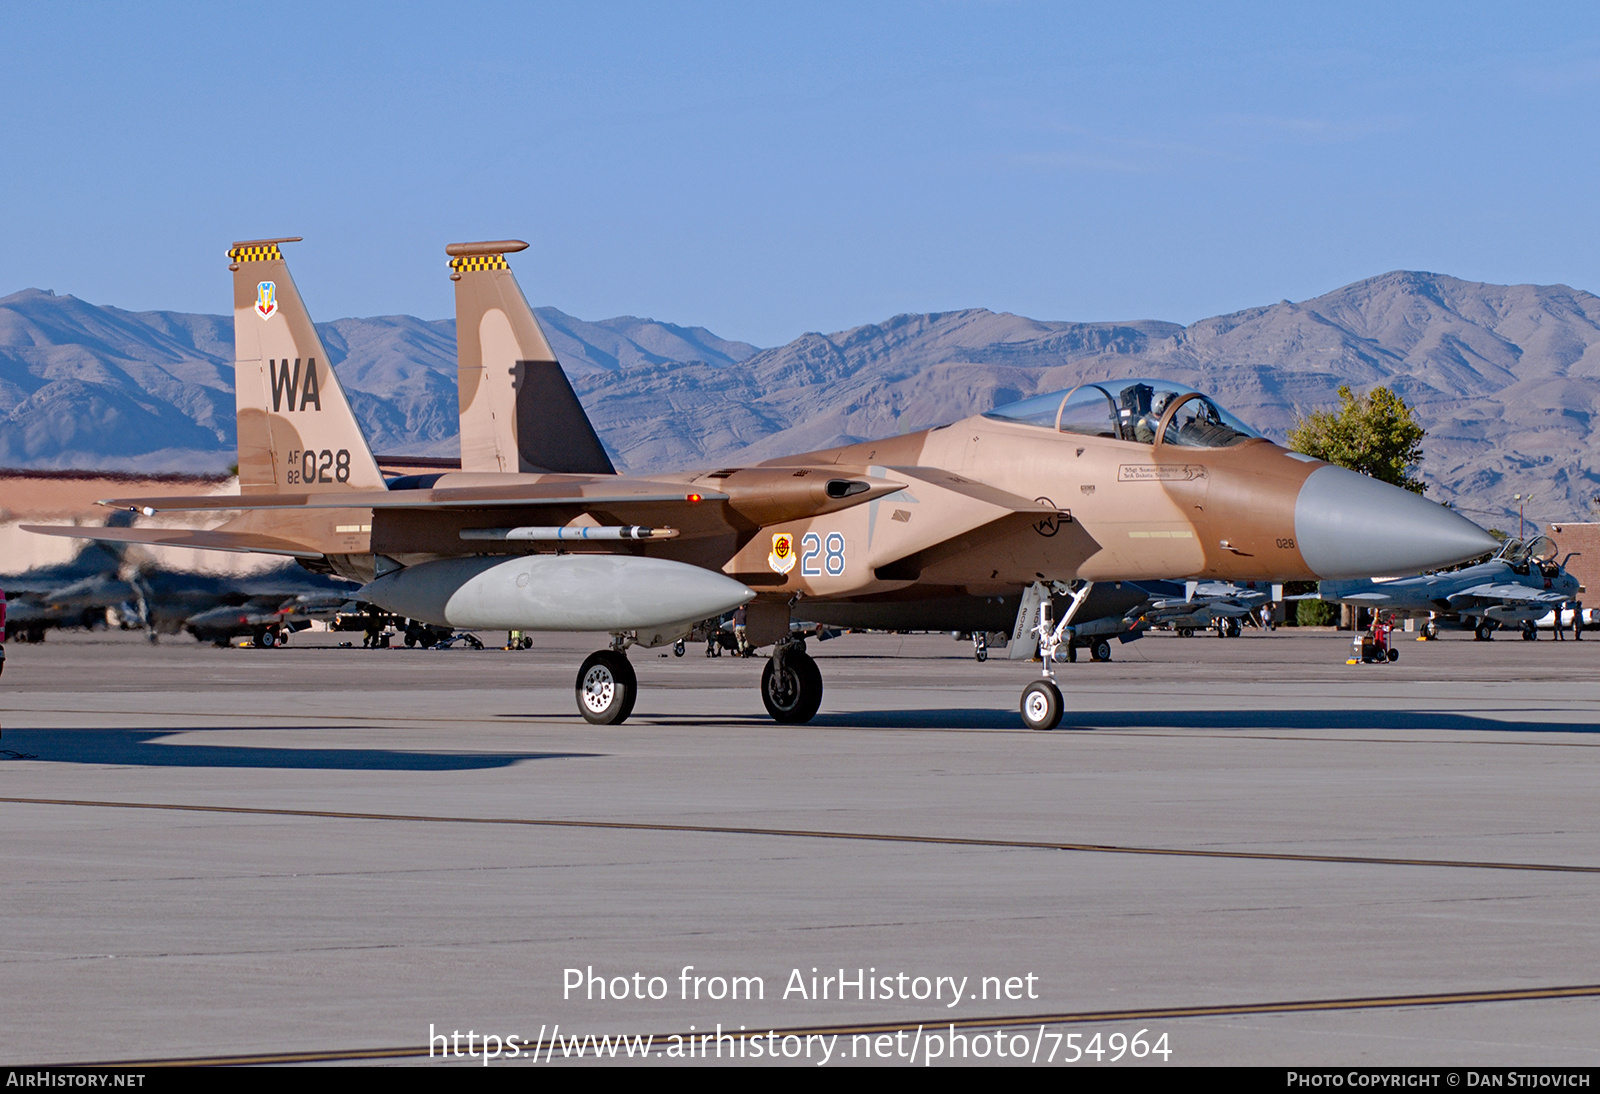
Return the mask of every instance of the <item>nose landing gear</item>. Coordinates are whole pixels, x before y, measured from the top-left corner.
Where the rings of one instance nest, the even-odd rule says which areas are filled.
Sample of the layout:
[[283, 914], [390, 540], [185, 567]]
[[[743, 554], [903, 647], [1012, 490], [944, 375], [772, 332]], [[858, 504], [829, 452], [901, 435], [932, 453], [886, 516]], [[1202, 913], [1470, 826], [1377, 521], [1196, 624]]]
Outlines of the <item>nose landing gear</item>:
[[1064, 702], [1060, 690], [1051, 678], [1032, 682], [1023, 692], [1020, 708], [1024, 723], [1031, 729], [1044, 731], [1053, 730], [1059, 724], [1063, 714]]
[[[1070, 624], [1094, 587], [1092, 582], [1086, 582], [1074, 591], [1072, 600], [1059, 623], [1052, 626], [1050, 599], [1042, 585], [1035, 585], [1039, 599], [1039, 622], [1031, 632], [1038, 636], [1043, 678], [1028, 685], [1021, 696], [1020, 711], [1024, 724], [1031, 729], [1044, 731], [1053, 730], [1060, 723], [1064, 710], [1064, 701], [1054, 678], [1053, 662], [1071, 658], [1076, 644]], [[1110, 659], [1110, 645], [1105, 639], [1096, 639], [1091, 646], [1091, 657], [1098, 661]]]

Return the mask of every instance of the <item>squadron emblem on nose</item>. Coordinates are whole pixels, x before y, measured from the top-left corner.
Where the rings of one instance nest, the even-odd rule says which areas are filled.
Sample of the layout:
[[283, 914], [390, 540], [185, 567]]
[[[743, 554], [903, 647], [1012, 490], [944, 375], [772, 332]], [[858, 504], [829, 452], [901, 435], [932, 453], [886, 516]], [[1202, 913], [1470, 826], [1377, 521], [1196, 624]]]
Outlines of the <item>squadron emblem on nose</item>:
[[271, 281], [258, 282], [258, 299], [254, 308], [263, 320], [270, 319], [278, 309], [275, 283]]
[[770, 568], [777, 573], [786, 574], [791, 571], [795, 563], [793, 537], [791, 533], [775, 533], [773, 537], [773, 546], [767, 560]]

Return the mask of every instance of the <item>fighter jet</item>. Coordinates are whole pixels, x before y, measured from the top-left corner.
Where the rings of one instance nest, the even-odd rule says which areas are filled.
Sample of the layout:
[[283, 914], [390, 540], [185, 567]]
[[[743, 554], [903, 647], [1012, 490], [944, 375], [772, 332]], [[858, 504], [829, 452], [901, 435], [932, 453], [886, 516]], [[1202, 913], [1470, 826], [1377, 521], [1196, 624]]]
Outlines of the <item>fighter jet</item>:
[[1577, 600], [1581, 590], [1577, 580], [1555, 561], [1558, 545], [1548, 536], [1538, 536], [1529, 542], [1512, 538], [1490, 560], [1455, 571], [1428, 573], [1405, 578], [1352, 581], [1321, 581], [1317, 595], [1320, 599], [1370, 608], [1403, 618], [1428, 618], [1423, 631], [1430, 637], [1436, 634], [1435, 613], [1454, 613], [1475, 621], [1476, 639], [1490, 641], [1496, 628], [1519, 623], [1524, 640], [1537, 639], [1536, 621], [1547, 614]]
[[1146, 625], [1171, 627], [1187, 638], [1197, 630], [1215, 629], [1220, 637], [1238, 637], [1242, 632], [1243, 622], [1273, 599], [1270, 589], [1256, 587], [1256, 583], [1239, 584], [1228, 582], [1189, 582], [1183, 596], [1152, 601], [1141, 613], [1141, 619]]
[[[108, 610], [142, 626], [146, 607], [139, 590], [119, 576], [124, 566], [124, 547], [114, 544], [90, 543], [65, 562], [41, 566], [0, 578], [10, 597], [5, 637], [30, 642], [42, 642], [49, 629], [98, 626], [107, 622]], [[112, 513], [108, 523], [122, 528], [133, 522], [127, 513]]]
[[238, 605], [224, 605], [191, 615], [185, 620], [182, 627], [200, 641], [226, 647], [236, 637], [249, 637], [255, 647], [270, 648], [287, 643], [291, 635], [309, 627], [314, 619], [329, 620], [343, 610], [354, 610], [354, 604], [344, 594], [310, 593], [286, 597], [268, 595], [254, 597]]
[[[625, 650], [674, 643], [699, 622], [745, 604], [747, 642], [774, 650], [762, 672], [762, 702], [779, 722], [808, 722], [822, 701], [821, 671], [790, 634], [791, 611], [822, 624], [829, 605], [889, 605], [1022, 595], [1016, 627], [1037, 616], [1047, 678], [1026, 688], [1021, 706], [1026, 725], [1053, 729], [1063, 710], [1049, 664], [1096, 584], [1182, 576], [1197, 580], [1349, 578], [1444, 565], [1485, 552], [1494, 541], [1475, 524], [1418, 496], [1271, 444], [1199, 391], [1155, 380], [1107, 381], [1042, 395], [930, 430], [746, 465], [638, 476], [615, 474], [509, 270], [505, 255], [526, 246], [513, 241], [450, 245], [463, 373], [539, 396], [484, 405], [494, 424], [495, 469], [464, 445], [464, 469], [388, 484], [373, 459], [292, 281], [276, 238], [233, 246], [240, 496], [107, 499], [104, 504], [143, 512], [239, 510], [242, 514], [208, 530], [31, 528], [44, 533], [283, 555], [364, 583], [358, 598], [411, 618], [458, 628], [606, 631], [613, 641], [583, 662], [575, 686], [580, 714], [596, 724], [618, 724], [631, 713], [638, 687]], [[1056, 624], [1047, 606], [1054, 588], [1071, 588], [1072, 600]]]

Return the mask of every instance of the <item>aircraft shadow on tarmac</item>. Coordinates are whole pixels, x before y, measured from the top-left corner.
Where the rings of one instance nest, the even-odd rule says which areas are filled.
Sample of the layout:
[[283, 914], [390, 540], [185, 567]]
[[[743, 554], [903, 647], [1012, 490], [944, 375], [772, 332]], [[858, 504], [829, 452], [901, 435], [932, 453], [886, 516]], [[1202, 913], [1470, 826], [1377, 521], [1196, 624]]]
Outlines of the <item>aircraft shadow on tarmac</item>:
[[[413, 771], [424, 772], [469, 771], [506, 767], [523, 761], [599, 757], [597, 753], [549, 752], [418, 752], [375, 749], [268, 747], [166, 743], [186, 732], [206, 732], [208, 730], [30, 730], [8, 731], [3, 739], [7, 750], [29, 759], [46, 762], [166, 767]], [[245, 726], [213, 727], [212, 731], [237, 731]]]
[[[1292, 731], [1361, 730], [1412, 730], [1493, 732], [1600, 733], [1600, 724], [1557, 721], [1508, 720], [1464, 714], [1399, 710], [1328, 711], [1324, 710], [1217, 710], [1213, 711], [1113, 711], [1066, 714], [1057, 730], [1115, 730], [1138, 729]], [[810, 725], [828, 728], [982, 729], [1024, 730], [1014, 710], [957, 709], [953, 710], [869, 711], [819, 714]], [[1553, 711], [1558, 717], [1569, 711]]]

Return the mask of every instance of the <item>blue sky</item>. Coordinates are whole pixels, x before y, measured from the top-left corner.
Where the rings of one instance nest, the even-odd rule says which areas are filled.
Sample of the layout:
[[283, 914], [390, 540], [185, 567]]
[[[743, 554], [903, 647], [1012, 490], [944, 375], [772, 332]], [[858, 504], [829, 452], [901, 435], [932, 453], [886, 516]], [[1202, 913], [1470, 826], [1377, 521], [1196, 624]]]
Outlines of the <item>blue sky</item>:
[[901, 4], [6, 4], [0, 71], [0, 295], [33, 285], [128, 309], [227, 310], [226, 244], [235, 239], [302, 234], [290, 263], [316, 318], [403, 313], [439, 318], [452, 312], [444, 243], [515, 236], [533, 244], [512, 262], [530, 299], [588, 319], [635, 313], [766, 345], [910, 312], [981, 306], [1048, 319], [1194, 319], [1287, 298], [1299, 300], [1392, 268], [1425, 269], [1482, 281], [1560, 283], [1600, 291], [1600, 8], [1577, 4], [1099, 5], [934, 0]]

